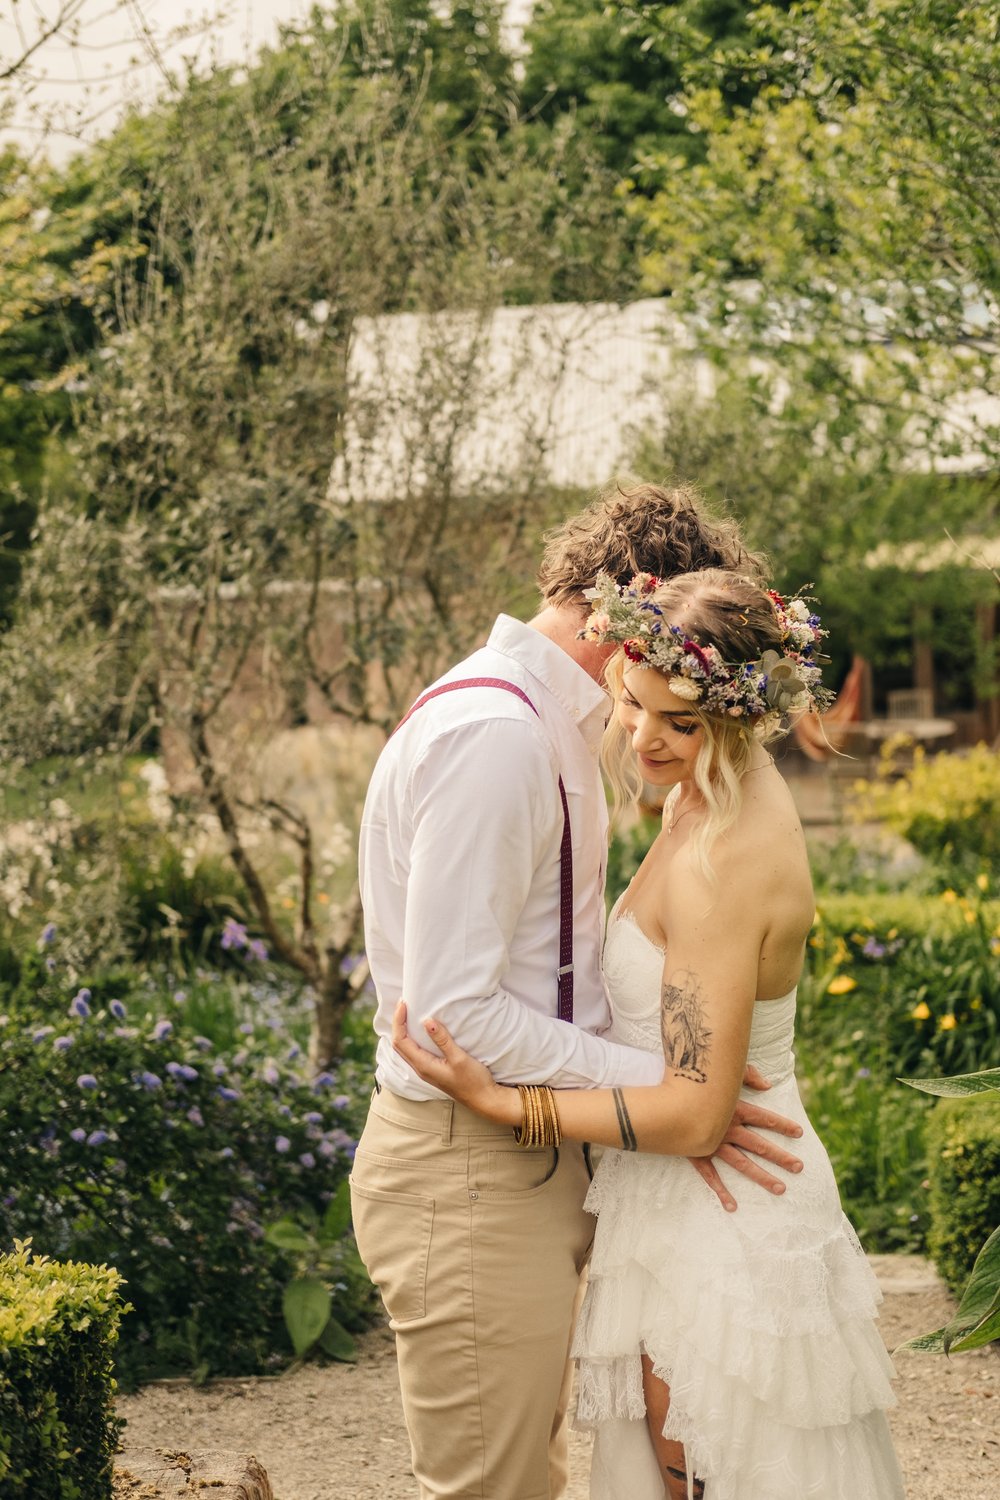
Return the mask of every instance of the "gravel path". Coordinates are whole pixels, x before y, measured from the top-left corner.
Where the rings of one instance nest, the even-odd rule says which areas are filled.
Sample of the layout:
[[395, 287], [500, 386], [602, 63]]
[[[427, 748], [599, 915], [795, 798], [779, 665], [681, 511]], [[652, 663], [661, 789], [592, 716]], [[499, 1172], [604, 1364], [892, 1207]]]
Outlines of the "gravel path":
[[[268, 1470], [277, 1500], [413, 1500], [415, 1491], [397, 1391], [391, 1335], [382, 1328], [367, 1336], [357, 1365], [306, 1366], [279, 1378], [216, 1382], [203, 1390], [178, 1382], [159, 1383], [119, 1402], [127, 1422], [126, 1447], [253, 1451]], [[899, 1406], [891, 1421], [906, 1478], [908, 1500], [996, 1500], [1000, 1493], [1000, 1359], [990, 1350], [947, 1358], [906, 1353], [897, 1356]], [[929, 1264], [918, 1257], [876, 1256], [871, 1258], [885, 1293], [881, 1326], [888, 1347], [944, 1323], [952, 1304]], [[572, 1482], [567, 1500], [587, 1500], [588, 1439], [574, 1434]]]

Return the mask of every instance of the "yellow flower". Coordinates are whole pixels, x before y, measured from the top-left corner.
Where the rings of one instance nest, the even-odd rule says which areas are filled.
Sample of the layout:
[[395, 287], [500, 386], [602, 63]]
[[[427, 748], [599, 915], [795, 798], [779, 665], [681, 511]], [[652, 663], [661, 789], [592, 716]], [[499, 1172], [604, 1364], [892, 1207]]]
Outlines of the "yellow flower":
[[982, 1000], [981, 996], [975, 996], [970, 1003], [970, 1010], [977, 1011], [982, 1008]]
[[328, 904], [330, 899], [328, 893], [321, 891], [317, 895], [317, 899], [320, 904]]
[[283, 898], [281, 903], [283, 908], [287, 910], [295, 909], [296, 902], [290, 897]]
[[964, 919], [967, 924], [972, 925], [976, 923], [976, 913], [970, 909], [964, 911]]
[[989, 881], [988, 876], [984, 873], [980, 873], [976, 878], [976, 884], [979, 890], [985, 893], [989, 887]]
[[918, 1020], [926, 1020], [932, 1015], [929, 1007], [926, 1002], [922, 1001], [915, 1007], [911, 1013], [912, 1018]]
[[950, 888], [941, 893], [941, 900], [947, 904], [953, 904], [958, 900], [957, 893], [952, 889]]
[[938, 1023], [939, 1029], [944, 1030], [948, 1030], [955, 1029], [957, 1022], [954, 1014], [950, 1013], [942, 1016]]
[[858, 986], [855, 979], [850, 976], [842, 973], [832, 980], [827, 989], [827, 993], [834, 995], [842, 995], [848, 993]]

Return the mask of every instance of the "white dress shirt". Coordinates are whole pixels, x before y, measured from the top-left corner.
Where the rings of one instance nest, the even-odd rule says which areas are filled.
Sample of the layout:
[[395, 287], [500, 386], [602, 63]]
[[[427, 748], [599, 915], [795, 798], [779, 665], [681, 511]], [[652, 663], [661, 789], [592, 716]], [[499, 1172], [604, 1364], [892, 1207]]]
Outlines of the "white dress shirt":
[[[410, 1033], [432, 1048], [420, 1021], [434, 1014], [462, 1046], [486, 1063], [498, 1081], [581, 1087], [658, 1083], [663, 1059], [601, 1039], [611, 1020], [599, 963], [604, 931], [604, 861], [608, 815], [597, 759], [609, 702], [604, 692], [570, 656], [541, 633], [507, 616], [500, 616], [486, 646], [444, 675], [438, 683], [476, 677], [502, 678], [524, 691], [538, 713], [503, 688], [472, 688], [446, 693], [425, 704], [392, 736], [375, 767], [363, 814], [360, 843], [360, 875], [368, 959], [377, 993], [378, 1083], [410, 1099], [441, 1098], [391, 1048], [392, 1012], [400, 996], [407, 1000]], [[563, 817], [557, 783], [562, 774], [572, 829], [574, 888], [574, 1023], [558, 1020], [560, 857]]]

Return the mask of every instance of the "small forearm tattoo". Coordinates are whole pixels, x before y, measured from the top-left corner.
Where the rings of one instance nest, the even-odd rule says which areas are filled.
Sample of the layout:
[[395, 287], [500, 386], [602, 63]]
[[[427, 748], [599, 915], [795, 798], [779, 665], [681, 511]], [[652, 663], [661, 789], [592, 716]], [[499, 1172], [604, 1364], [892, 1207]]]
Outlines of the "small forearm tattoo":
[[622, 1140], [622, 1148], [627, 1151], [637, 1151], [637, 1141], [621, 1088], [615, 1087], [612, 1092], [617, 1114], [619, 1128]]
[[689, 971], [680, 971], [663, 984], [661, 995], [661, 1028], [664, 1056], [667, 1066], [691, 1081], [704, 1082], [708, 1079], [706, 1071], [712, 1033], [706, 1024], [700, 983], [696, 975]]

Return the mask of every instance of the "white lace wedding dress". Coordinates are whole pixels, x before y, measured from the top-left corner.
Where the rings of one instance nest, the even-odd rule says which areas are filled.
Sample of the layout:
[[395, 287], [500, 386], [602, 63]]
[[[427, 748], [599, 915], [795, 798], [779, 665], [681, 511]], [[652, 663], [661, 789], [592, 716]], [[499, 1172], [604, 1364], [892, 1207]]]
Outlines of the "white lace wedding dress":
[[[854, 1231], [844, 1216], [827, 1154], [807, 1119], [794, 1079], [792, 1050], [795, 992], [755, 1006], [748, 1058], [773, 1082], [765, 1105], [803, 1123], [804, 1137], [790, 1145], [805, 1163], [781, 1197], [765, 1192], [723, 1165], [720, 1169], [740, 1207], [728, 1214], [685, 1159], [607, 1150], [595, 1175], [586, 1206], [599, 1216], [588, 1289], [573, 1347], [580, 1366], [577, 1425], [595, 1430], [590, 1500], [663, 1500], [663, 1487], [646, 1428], [640, 1353], [643, 1349], [672, 1392], [665, 1434], [685, 1444], [688, 1472], [704, 1481], [704, 1500], [903, 1500], [904, 1491], [884, 1412], [895, 1403], [890, 1387], [891, 1365], [873, 1321], [881, 1296]], [[660, 1051], [659, 1000], [664, 955], [629, 916], [615, 910], [610, 921], [604, 963], [614, 1010], [614, 1040]]]

